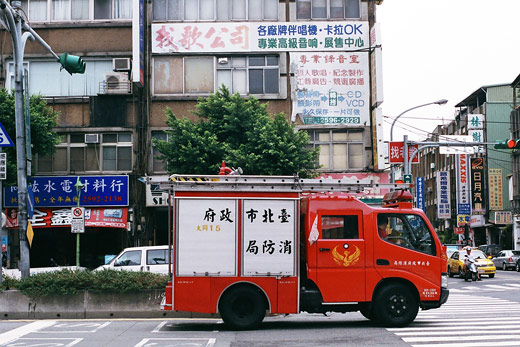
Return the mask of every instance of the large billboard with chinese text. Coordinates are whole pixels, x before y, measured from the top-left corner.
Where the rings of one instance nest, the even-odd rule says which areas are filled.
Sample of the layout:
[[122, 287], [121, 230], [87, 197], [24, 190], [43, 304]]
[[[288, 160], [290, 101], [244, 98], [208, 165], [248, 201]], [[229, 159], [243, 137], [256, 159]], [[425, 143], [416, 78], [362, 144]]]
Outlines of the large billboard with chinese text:
[[468, 164], [469, 155], [465, 154], [456, 155], [456, 163], [457, 167], [456, 174], [457, 198], [457, 215], [471, 215], [470, 187], [469, 162]]
[[336, 124], [356, 126], [370, 126], [370, 86], [368, 53], [362, 52], [351, 53], [321, 52], [313, 52], [311, 53], [290, 53], [291, 70], [294, 74], [295, 88], [293, 103], [292, 119], [299, 115], [304, 124]]
[[198, 23], [194, 22], [176, 23], [160, 23], [152, 24], [152, 53], [200, 53], [223, 52], [276, 52], [299, 51], [358, 51], [369, 47], [369, 31], [368, 22], [361, 21], [343, 22], [254, 22]]
[[[129, 200], [129, 183], [128, 176], [124, 175], [117, 176], [79, 176], [82, 184], [80, 198], [80, 206], [128, 206]], [[32, 183], [29, 183], [29, 189], [32, 189], [34, 196], [35, 207], [70, 207], [78, 205], [76, 186], [78, 176], [37, 176], [32, 179]], [[16, 186], [4, 187], [4, 207], [18, 207], [18, 191]]]

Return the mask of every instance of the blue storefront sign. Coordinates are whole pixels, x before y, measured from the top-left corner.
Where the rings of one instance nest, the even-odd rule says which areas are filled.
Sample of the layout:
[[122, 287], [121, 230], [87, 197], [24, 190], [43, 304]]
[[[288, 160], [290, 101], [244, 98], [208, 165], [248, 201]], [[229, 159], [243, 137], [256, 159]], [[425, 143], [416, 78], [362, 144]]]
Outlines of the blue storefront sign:
[[[127, 175], [119, 175], [115, 176], [80, 176], [80, 180], [83, 185], [80, 196], [80, 206], [128, 206], [129, 200], [129, 180]], [[79, 176], [38, 176], [33, 178], [33, 181], [28, 188], [32, 191], [34, 198], [34, 207], [62, 207], [77, 206], [78, 202], [76, 189], [75, 185]], [[4, 187], [4, 207], [18, 207], [18, 194], [17, 187]]]
[[471, 215], [471, 203], [458, 203], [457, 206], [457, 214], [460, 215]]
[[425, 211], [425, 181], [424, 177], [417, 177], [416, 180], [416, 207]]

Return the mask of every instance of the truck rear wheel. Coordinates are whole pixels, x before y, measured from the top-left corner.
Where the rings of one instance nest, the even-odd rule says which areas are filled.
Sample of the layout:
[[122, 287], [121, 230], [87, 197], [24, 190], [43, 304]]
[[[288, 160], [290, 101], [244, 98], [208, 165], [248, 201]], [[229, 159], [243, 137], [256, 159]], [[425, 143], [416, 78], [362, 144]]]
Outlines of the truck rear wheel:
[[378, 321], [379, 321], [386, 326], [393, 327], [401, 327], [408, 326], [415, 318], [419, 309], [419, 305], [415, 296], [409, 288], [403, 285], [394, 283], [386, 286], [379, 291], [375, 299], [374, 311]]
[[232, 288], [224, 294], [219, 303], [219, 311], [224, 323], [234, 330], [246, 330], [258, 328], [264, 319], [267, 307], [262, 293], [256, 288], [245, 286]]

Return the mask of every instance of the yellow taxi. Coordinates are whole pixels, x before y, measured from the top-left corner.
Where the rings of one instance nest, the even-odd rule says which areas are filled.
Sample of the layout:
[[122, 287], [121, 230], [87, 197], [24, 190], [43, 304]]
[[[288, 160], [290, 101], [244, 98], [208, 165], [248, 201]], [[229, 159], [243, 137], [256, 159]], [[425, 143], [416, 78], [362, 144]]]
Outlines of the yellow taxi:
[[[480, 250], [476, 249], [472, 249], [471, 252], [472, 256], [476, 259], [475, 263], [477, 267], [478, 271], [480, 275], [487, 275], [491, 278], [495, 277], [496, 268], [493, 262], [485, 256], [485, 254]], [[453, 252], [448, 261], [448, 273], [449, 277], [454, 277], [452, 276], [457, 275], [462, 278], [463, 277], [464, 255], [468, 252], [464, 249]]]

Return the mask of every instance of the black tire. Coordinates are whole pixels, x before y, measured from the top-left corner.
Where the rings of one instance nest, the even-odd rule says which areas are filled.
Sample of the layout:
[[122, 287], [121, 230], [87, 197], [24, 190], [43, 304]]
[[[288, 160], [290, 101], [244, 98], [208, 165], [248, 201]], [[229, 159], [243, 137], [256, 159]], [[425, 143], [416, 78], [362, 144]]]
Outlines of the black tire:
[[391, 327], [404, 327], [409, 325], [416, 317], [419, 309], [419, 304], [416, 297], [409, 287], [396, 283], [385, 285], [381, 290], [379, 290], [374, 300], [375, 314], [376, 319], [386, 326]]
[[472, 281], [477, 281], [478, 279], [478, 274], [476, 273], [471, 273], [471, 277]]
[[454, 275], [451, 270], [450, 266], [448, 266], [447, 273], [448, 271], [448, 275], [450, 278], [454, 277]]
[[465, 273], [462, 268], [459, 267], [459, 278], [464, 278], [464, 279], [466, 278]]
[[520, 261], [516, 263], [516, 271], [519, 272], [520, 272]]
[[489, 274], [489, 278], [494, 278], [495, 276], [495, 274]]
[[365, 303], [360, 305], [360, 313], [366, 318], [372, 321], [376, 321], [377, 319], [375, 313], [374, 315], [374, 310], [371, 304], [369, 303]]
[[503, 271], [507, 271], [507, 268], [506, 263], [503, 263], [502, 265], [502, 269]]
[[231, 289], [223, 295], [219, 303], [219, 312], [225, 324], [233, 330], [246, 330], [258, 328], [264, 319], [267, 307], [263, 294], [256, 288], [248, 286], [240, 286]]

